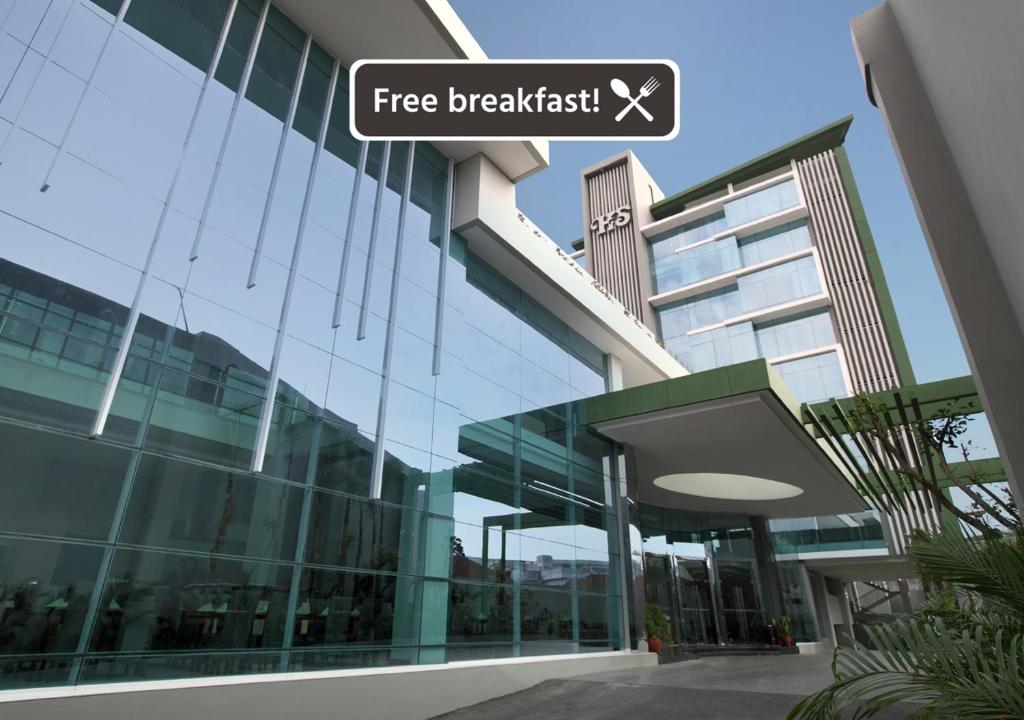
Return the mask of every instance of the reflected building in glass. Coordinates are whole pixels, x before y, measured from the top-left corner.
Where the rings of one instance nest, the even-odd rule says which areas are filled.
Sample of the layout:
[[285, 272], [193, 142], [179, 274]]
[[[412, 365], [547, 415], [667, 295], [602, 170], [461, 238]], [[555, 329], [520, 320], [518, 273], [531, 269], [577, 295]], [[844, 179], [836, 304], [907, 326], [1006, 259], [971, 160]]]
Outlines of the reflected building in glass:
[[[0, 448], [5, 460], [0, 485], [0, 687], [413, 664], [622, 649], [625, 643], [614, 444], [577, 423], [575, 400], [607, 391], [607, 329], [578, 331], [481, 255], [452, 226], [457, 162], [481, 148], [357, 142], [349, 135], [347, 63], [338, 36], [309, 35], [307, 7], [264, 0], [25, 0], [0, 3]], [[676, 363], [660, 355], [638, 371], [653, 381]], [[542, 167], [525, 142], [505, 155]]]

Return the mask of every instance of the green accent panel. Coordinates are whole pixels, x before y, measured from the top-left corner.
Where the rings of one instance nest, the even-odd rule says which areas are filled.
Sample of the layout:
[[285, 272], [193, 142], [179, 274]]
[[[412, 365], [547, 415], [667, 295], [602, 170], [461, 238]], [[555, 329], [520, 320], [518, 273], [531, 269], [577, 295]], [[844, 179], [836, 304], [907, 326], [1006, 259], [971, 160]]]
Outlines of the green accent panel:
[[731, 395], [731, 380], [728, 366], [699, 373], [665, 383], [670, 406], [681, 406], [697, 402], [711, 400]]
[[873, 286], [885, 329], [896, 364], [900, 384], [915, 384], [914, 373], [882, 266], [845, 148], [841, 146], [835, 149], [835, 157], [848, 202], [864, 254], [869, 276]]
[[768, 390], [772, 392], [798, 417], [798, 405], [790, 400], [791, 394], [776, 371], [763, 358], [750, 361], [588, 398], [581, 401], [581, 422], [591, 424], [738, 395]]
[[725, 189], [729, 183], [740, 183], [789, 164], [793, 159], [800, 160], [841, 145], [853, 120], [853, 116], [849, 115], [749, 161], [653, 204], [650, 209], [656, 221], [682, 212], [689, 203]]
[[[918, 399], [924, 419], [949, 414], [950, 408], [955, 412], [968, 414], [979, 413], [983, 411], [972, 375], [968, 375], [922, 384], [910, 385], [867, 395], [874, 404], [884, 404], [888, 409], [895, 410], [898, 406], [894, 394], [898, 392], [905, 408], [910, 409], [912, 399]], [[825, 415], [832, 419], [836, 419], [832, 409], [832, 400], [811, 405], [804, 405], [805, 413], [809, 411], [816, 416]], [[855, 409], [855, 401], [852, 397], [836, 400], [845, 413], [849, 413]]]
[[661, 410], [668, 406], [666, 385], [672, 381], [660, 381], [649, 384], [592, 397], [582, 401], [582, 413], [581, 422], [590, 424], [607, 420]]
[[571, 242], [571, 247], [576, 251], [580, 251], [584, 249], [584, 238], [581, 237]]
[[448, 624], [448, 617], [449, 583], [445, 581], [427, 579], [423, 581], [421, 610], [420, 645], [443, 645], [447, 642]]
[[[969, 464], [963, 461], [950, 463], [950, 468], [962, 479], [967, 478], [972, 472], [977, 474], [979, 480], [985, 484], [1007, 481], [1006, 472], [1001, 458], [986, 458], [988, 459], [972, 460]], [[940, 476], [938, 485], [944, 489], [952, 486], [951, 482]]]

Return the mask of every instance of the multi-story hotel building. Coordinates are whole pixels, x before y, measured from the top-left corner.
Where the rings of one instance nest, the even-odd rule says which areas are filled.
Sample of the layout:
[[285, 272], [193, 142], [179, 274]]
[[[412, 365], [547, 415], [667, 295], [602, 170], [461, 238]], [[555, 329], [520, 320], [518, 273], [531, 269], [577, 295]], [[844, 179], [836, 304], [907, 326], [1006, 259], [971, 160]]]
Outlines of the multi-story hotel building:
[[[802, 641], [830, 640], [842, 591], [784, 558], [784, 518], [840, 517], [845, 541], [886, 549], [879, 525], [853, 519], [868, 509], [843, 467], [809, 428], [800, 403], [909, 382], [910, 370], [841, 144], [848, 119], [669, 199], [628, 152], [584, 173], [587, 273], [515, 207], [515, 184], [548, 164], [546, 142], [359, 143], [349, 135], [347, 67], [360, 57], [484, 58], [483, 52], [444, 0], [341, 3], [316, 0], [5, 0], [0, 1], [0, 659], [0, 713], [6, 718], [238, 713], [251, 717], [335, 717], [340, 703], [362, 718], [426, 717], [554, 677], [651, 664], [643, 644], [644, 603], [660, 603], [673, 619], [673, 642], [761, 644], [773, 616], [792, 614]], [[792, 531], [823, 536], [821, 524]]]
[[[582, 171], [585, 236], [575, 244], [577, 259], [584, 262], [594, 277], [657, 334], [666, 349], [693, 373], [762, 357], [771, 363], [802, 402], [813, 402], [913, 383], [913, 373], [843, 143], [853, 117], [848, 117], [668, 198], [632, 152], [623, 153]], [[623, 221], [607, 223], [609, 214]]]

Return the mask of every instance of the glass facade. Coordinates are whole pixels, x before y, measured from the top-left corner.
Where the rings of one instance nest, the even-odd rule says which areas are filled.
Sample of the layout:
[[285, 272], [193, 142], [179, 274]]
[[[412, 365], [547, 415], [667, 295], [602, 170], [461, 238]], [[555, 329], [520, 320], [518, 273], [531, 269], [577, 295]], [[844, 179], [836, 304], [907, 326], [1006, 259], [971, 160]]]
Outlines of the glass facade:
[[816, 552], [830, 552], [846, 550], [880, 549], [886, 547], [879, 513], [876, 509], [861, 512], [830, 516], [772, 519], [771, 524], [776, 551], [780, 554], [794, 554]]
[[[18, 3], [0, 40], [0, 442], [6, 460], [0, 483], [0, 687], [441, 662], [449, 660], [621, 648], [623, 638], [614, 447], [580, 423], [578, 399], [606, 391], [603, 354], [451, 236], [448, 257], [440, 252], [449, 164], [429, 144], [373, 143], [365, 150], [348, 135], [346, 71], [275, 8], [254, 0], [213, 0], [132, 0], [121, 24], [114, 24], [121, 3], [83, 0], [69, 4]], [[91, 440], [109, 382], [113, 391], [103, 432]], [[445, 298], [436, 297], [442, 262], [447, 274]], [[435, 338], [438, 305], [444, 317], [443, 334]]]
[[786, 384], [801, 402], [814, 403], [847, 396], [846, 384], [837, 352], [832, 351], [777, 363], [774, 366], [779, 372]]
[[670, 248], [673, 242], [660, 236], [652, 237], [652, 273], [655, 293], [663, 293], [717, 276], [774, 259], [811, 247], [810, 234], [805, 220], [800, 220], [739, 238], [729, 235], [698, 244], [694, 247], [679, 247], [667, 254], [659, 248]]
[[742, 196], [724, 204], [724, 213], [727, 226], [731, 228], [738, 227], [747, 223], [767, 217], [798, 205], [800, 201], [799, 194], [795, 180], [789, 179], [784, 181]]
[[767, 626], [778, 612], [781, 601], [771, 598], [769, 579], [777, 573], [774, 566], [758, 556], [752, 518], [724, 513], [707, 513], [663, 508], [640, 503], [631, 517], [636, 531], [632, 544], [634, 573], [643, 573], [646, 604], [657, 606], [669, 620], [671, 637], [661, 639], [669, 645], [759, 645], [768, 642]]
[[[804, 256], [797, 259], [740, 276], [735, 284], [690, 297], [682, 301], [657, 309], [659, 333], [666, 347], [681, 363], [694, 372], [760, 356], [754, 334], [754, 325], [748, 321], [728, 322], [735, 318], [788, 302], [822, 293], [814, 257]], [[722, 349], [709, 355], [707, 346], [716, 344]]]
[[[832, 348], [837, 343], [831, 316], [827, 308], [759, 321], [739, 320], [740, 317], [823, 293], [815, 256], [800, 253], [814, 246], [806, 219], [788, 222], [738, 238], [728, 230], [799, 205], [799, 193], [794, 179], [789, 179], [724, 203], [724, 210], [651, 238], [651, 272], [655, 292], [661, 294], [730, 273], [737, 273], [735, 282], [656, 308], [659, 335], [666, 349], [691, 371], [696, 372], [759, 358], [773, 359], [820, 349], [820, 354], [775, 364], [801, 401], [812, 402], [847, 395], [838, 355]], [[799, 256], [770, 266], [739, 274], [743, 270], [795, 254]]]
[[829, 310], [824, 308], [779, 319], [757, 323], [754, 332], [759, 355], [768, 358], [776, 358], [803, 352], [817, 348], [836, 344], [836, 337]]

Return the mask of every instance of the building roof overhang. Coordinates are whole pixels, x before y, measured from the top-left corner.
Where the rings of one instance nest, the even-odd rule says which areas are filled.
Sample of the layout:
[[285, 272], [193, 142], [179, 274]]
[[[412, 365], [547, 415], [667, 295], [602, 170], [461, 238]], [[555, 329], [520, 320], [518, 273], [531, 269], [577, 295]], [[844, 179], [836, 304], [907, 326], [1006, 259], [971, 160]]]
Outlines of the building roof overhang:
[[[813, 437], [801, 420], [800, 406], [775, 370], [764, 360], [756, 360], [583, 400], [585, 422], [606, 436], [630, 446], [636, 455], [635, 475], [639, 485], [639, 500], [646, 504], [691, 510], [785, 517], [820, 515], [860, 511], [868, 507], [825, 442]], [[656, 478], [674, 474], [705, 473], [747, 476], [795, 485], [802, 491], [798, 496], [774, 500], [718, 499], [670, 491], [653, 484]]]
[[842, 118], [753, 159], [657, 202], [651, 205], [650, 210], [653, 217], [658, 220], [680, 213], [692, 202], [726, 189], [729, 184], [738, 184], [789, 165], [792, 160], [801, 160], [842, 145], [853, 119], [852, 114]]
[[[354, 0], [277, 0], [276, 5], [298, 25], [312, 34], [315, 40], [348, 67], [359, 59], [453, 59], [484, 60], [487, 56], [446, 0], [388, 0], [384, 2], [358, 2]], [[523, 141], [433, 142], [442, 153], [458, 162], [482, 152], [512, 181], [516, 182], [547, 167], [549, 163], [549, 143], [541, 138]]]

